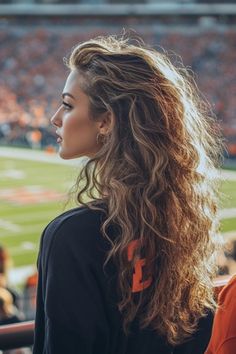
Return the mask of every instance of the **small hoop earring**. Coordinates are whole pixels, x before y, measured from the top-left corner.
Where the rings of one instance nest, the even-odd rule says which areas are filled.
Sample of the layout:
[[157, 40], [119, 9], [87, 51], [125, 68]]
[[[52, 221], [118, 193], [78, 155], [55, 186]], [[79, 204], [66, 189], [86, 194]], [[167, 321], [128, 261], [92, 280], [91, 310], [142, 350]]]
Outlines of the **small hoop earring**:
[[97, 144], [101, 144], [100, 143], [104, 144], [106, 140], [106, 135], [99, 133], [98, 133], [96, 137], [96, 140]]

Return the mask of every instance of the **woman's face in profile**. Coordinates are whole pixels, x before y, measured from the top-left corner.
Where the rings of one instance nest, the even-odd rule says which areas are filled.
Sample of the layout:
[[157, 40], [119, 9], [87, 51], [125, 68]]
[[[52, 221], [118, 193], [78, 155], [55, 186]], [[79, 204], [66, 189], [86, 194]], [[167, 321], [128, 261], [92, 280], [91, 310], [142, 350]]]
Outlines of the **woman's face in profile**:
[[99, 122], [92, 120], [89, 108], [90, 107], [89, 98], [82, 90], [80, 87], [80, 83], [82, 82], [82, 78], [76, 70], [72, 70], [68, 77], [65, 84], [62, 95], [62, 103], [51, 119], [52, 124], [57, 127], [56, 132], [58, 136], [57, 141], [59, 145], [59, 154], [62, 159], [70, 159], [85, 156], [92, 157], [93, 154], [97, 152], [99, 145], [97, 144], [96, 137], [99, 131]]

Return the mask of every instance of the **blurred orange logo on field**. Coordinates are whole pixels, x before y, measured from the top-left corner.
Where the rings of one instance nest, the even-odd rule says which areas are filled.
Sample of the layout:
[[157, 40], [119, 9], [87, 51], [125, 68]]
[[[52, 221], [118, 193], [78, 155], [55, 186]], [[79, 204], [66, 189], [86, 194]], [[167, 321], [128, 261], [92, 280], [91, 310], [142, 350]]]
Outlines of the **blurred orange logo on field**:
[[2, 190], [0, 190], [0, 200], [2, 200], [15, 204], [23, 205], [30, 204], [40, 203], [44, 203], [52, 201], [58, 201], [62, 198], [62, 194], [56, 191], [48, 189], [44, 189], [43, 187], [39, 186], [25, 186], [27, 187], [14, 188]]

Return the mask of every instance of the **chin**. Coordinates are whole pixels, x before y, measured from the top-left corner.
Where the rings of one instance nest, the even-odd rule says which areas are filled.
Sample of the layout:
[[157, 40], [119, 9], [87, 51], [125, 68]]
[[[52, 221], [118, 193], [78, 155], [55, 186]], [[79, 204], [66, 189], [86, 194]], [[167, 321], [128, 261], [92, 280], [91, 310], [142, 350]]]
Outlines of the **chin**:
[[59, 155], [62, 159], [67, 160], [73, 159], [79, 157], [77, 156], [67, 154], [59, 153]]
[[83, 154], [75, 153], [74, 154], [69, 152], [66, 152], [62, 150], [60, 150], [59, 153], [59, 155], [62, 159], [67, 160], [74, 159], [84, 156]]

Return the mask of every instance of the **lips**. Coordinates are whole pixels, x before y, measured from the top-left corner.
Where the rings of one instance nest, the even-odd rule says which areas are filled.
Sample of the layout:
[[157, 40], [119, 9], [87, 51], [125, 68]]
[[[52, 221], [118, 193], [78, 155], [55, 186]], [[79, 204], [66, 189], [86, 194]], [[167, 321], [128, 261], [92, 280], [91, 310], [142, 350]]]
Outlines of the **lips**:
[[58, 136], [57, 139], [57, 143], [61, 143], [63, 139], [62, 138], [58, 133], [57, 131], [56, 134]]

